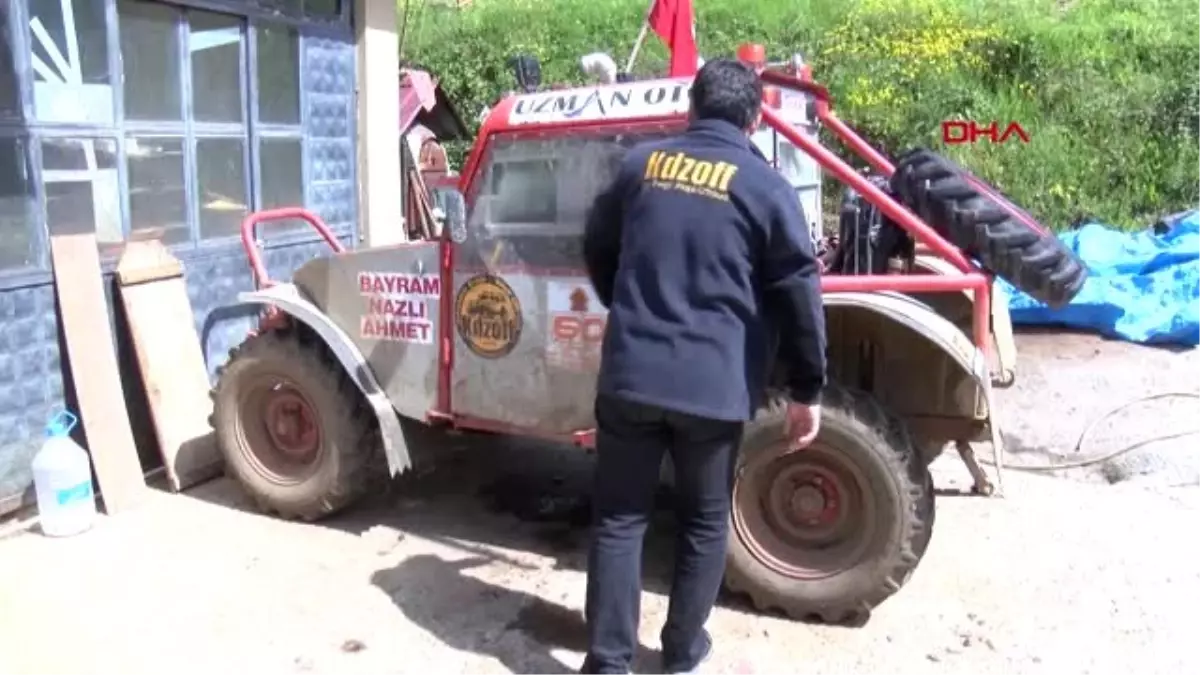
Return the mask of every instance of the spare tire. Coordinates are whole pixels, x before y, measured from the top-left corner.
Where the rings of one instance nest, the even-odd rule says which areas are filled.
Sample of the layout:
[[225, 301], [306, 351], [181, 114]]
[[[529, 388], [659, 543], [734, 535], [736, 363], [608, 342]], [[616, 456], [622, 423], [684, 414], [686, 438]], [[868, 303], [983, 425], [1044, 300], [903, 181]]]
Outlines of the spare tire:
[[927, 149], [919, 148], [901, 155], [891, 181], [891, 188], [903, 202], [952, 243], [977, 260], [987, 269], [1034, 298], [1052, 307], [1062, 307], [1079, 293], [1087, 277], [1086, 265], [1047, 228], [981, 180], [954, 162]]

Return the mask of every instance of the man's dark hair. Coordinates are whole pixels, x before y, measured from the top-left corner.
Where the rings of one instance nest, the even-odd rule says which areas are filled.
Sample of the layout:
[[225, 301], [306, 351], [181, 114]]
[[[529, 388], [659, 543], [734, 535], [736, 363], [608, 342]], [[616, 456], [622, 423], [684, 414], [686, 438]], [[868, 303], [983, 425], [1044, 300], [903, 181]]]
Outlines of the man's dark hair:
[[731, 58], [720, 58], [706, 62], [696, 75], [690, 93], [694, 117], [699, 120], [714, 119], [726, 121], [742, 129], [748, 129], [760, 112], [762, 99], [762, 84], [757, 74], [750, 66]]

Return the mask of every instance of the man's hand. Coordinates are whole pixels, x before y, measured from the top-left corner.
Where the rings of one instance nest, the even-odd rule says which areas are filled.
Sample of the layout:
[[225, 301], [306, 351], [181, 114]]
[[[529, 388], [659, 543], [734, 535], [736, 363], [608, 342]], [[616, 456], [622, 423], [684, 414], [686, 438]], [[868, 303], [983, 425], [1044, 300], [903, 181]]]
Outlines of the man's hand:
[[791, 402], [787, 407], [785, 421], [785, 432], [789, 445], [789, 451], [797, 451], [808, 447], [815, 439], [820, 430], [821, 406], [802, 404]]

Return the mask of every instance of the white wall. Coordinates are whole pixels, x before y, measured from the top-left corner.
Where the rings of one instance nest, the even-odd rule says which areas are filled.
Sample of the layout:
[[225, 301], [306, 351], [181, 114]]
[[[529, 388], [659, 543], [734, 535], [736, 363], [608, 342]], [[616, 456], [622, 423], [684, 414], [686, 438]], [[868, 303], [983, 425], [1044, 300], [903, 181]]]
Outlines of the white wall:
[[366, 246], [381, 246], [403, 242], [405, 238], [402, 197], [403, 193], [400, 160], [400, 139], [398, 131], [400, 113], [399, 50], [396, 1], [392, 0], [355, 0], [354, 12], [358, 55], [358, 138], [360, 238]]

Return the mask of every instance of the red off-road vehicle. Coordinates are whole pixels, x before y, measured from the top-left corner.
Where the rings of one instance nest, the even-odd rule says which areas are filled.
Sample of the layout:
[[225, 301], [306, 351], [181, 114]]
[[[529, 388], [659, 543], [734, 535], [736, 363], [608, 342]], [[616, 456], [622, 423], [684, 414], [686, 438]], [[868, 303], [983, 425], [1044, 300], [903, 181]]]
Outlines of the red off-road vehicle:
[[[253, 214], [242, 231], [258, 289], [239, 298], [265, 307], [261, 328], [234, 351], [215, 388], [214, 424], [230, 472], [265, 509], [288, 518], [317, 519], [353, 503], [375, 472], [403, 473], [441, 428], [547, 438], [587, 447], [592, 441], [594, 388], [605, 315], [586, 279], [580, 251], [585, 212], [629, 145], [684, 129], [690, 80], [661, 79], [508, 95], [488, 112], [456, 189], [435, 190], [446, 223], [427, 241], [345, 251], [316, 217], [296, 209]], [[788, 65], [764, 70], [768, 155], [799, 189], [806, 178], [787, 174], [806, 156], [848, 186], [838, 231], [823, 237], [830, 376], [821, 435], [808, 451], [785, 455], [781, 400], [762, 409], [746, 432], [735, 491], [727, 583], [762, 607], [838, 623], [863, 614], [903, 586], [927, 548], [934, 522], [934, 493], [928, 465], [949, 443], [957, 444], [981, 492], [992, 488], [970, 453], [970, 442], [990, 442], [998, 457], [1000, 441], [991, 398], [993, 383], [1012, 382], [1015, 355], [1005, 305], [994, 293], [993, 274], [1051, 304], [1065, 303], [1080, 289], [1086, 272], [1078, 260], [1031, 217], [969, 172], [927, 149], [908, 152], [893, 165], [830, 112], [827, 90], [811, 80], [805, 67]], [[290, 283], [269, 283], [254, 241], [254, 228], [268, 220], [303, 216], [327, 238], [335, 253], [301, 266]], [[817, 141], [816, 126], [836, 136], [875, 171], [866, 176]], [[808, 215], [820, 235], [820, 211]]]

